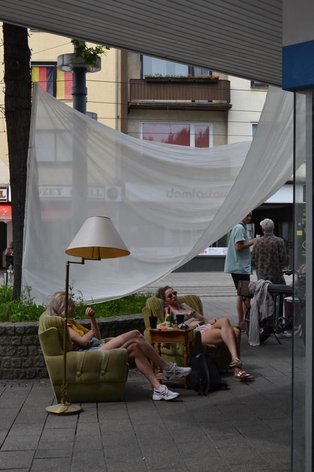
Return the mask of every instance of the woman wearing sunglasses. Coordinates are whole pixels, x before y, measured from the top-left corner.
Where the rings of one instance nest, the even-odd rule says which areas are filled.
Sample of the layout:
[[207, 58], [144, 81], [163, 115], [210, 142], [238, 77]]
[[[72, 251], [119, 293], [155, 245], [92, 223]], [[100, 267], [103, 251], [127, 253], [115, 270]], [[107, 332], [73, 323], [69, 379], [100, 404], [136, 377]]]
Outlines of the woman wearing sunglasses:
[[232, 326], [228, 317], [222, 317], [218, 319], [210, 319], [206, 318], [185, 303], [181, 303], [177, 297], [177, 293], [171, 286], [166, 286], [161, 288], [157, 291], [156, 296], [164, 301], [165, 305], [165, 318], [171, 313], [175, 318], [177, 314], [184, 314], [184, 323], [189, 326], [200, 332], [201, 338], [203, 344], [216, 344], [225, 343], [231, 355], [231, 361], [229, 367], [234, 369], [234, 378], [238, 380], [246, 382], [253, 381], [254, 377], [243, 370], [239, 354], [240, 340], [240, 329]]

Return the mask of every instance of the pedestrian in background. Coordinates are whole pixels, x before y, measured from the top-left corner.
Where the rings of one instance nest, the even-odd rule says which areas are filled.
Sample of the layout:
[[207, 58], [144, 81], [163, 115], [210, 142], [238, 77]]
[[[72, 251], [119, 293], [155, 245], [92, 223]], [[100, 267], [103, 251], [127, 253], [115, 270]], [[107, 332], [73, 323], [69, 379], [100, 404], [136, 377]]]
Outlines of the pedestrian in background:
[[14, 254], [13, 241], [11, 241], [11, 242], [4, 252], [6, 263], [6, 269], [9, 269], [11, 265], [12, 270], [14, 266]]
[[[252, 219], [252, 213], [247, 214], [241, 222], [234, 226], [229, 237], [227, 253], [225, 261], [224, 271], [231, 274], [236, 290], [238, 287], [239, 281], [246, 280], [250, 281], [250, 276], [252, 272], [250, 247], [254, 245], [257, 239], [248, 239], [247, 229], [246, 225], [251, 223]], [[244, 315], [250, 300], [238, 294], [236, 307], [237, 309], [238, 322], [241, 329], [244, 330], [245, 326]]]
[[256, 269], [257, 279], [261, 279], [268, 280], [275, 284], [285, 284], [285, 280], [282, 272], [288, 261], [286, 246], [284, 240], [280, 237], [274, 235], [274, 224], [273, 220], [267, 218], [259, 222], [263, 232], [263, 236], [257, 238], [256, 244], [254, 245], [252, 253], [252, 266]]

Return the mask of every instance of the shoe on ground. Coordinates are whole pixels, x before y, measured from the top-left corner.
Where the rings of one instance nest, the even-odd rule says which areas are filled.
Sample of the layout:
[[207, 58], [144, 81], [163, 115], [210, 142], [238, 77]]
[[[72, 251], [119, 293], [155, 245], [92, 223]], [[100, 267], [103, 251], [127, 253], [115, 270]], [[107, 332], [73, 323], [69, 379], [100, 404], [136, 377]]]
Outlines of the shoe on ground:
[[292, 337], [292, 333], [288, 331], [284, 331], [281, 333], [279, 333], [278, 337], [281, 338], [290, 338]]
[[167, 381], [171, 381], [179, 379], [186, 376], [190, 375], [191, 371], [191, 367], [180, 367], [175, 364], [175, 363], [171, 363], [173, 364], [170, 364], [169, 368], [164, 370], [163, 372], [164, 380]]
[[154, 401], [158, 401], [162, 400], [169, 401], [176, 399], [180, 394], [176, 392], [174, 392], [168, 389], [166, 385], [160, 385], [160, 387], [158, 389], [154, 388], [153, 393], [153, 397], [152, 397]]

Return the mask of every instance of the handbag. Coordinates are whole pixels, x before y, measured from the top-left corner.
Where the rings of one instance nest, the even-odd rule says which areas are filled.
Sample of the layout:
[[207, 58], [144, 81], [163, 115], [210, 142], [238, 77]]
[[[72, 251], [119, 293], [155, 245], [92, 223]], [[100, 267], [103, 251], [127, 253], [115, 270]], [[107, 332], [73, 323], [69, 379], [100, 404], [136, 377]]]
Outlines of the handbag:
[[242, 297], [247, 298], [252, 298], [252, 294], [250, 292], [249, 288], [250, 280], [240, 280], [238, 283], [237, 294]]

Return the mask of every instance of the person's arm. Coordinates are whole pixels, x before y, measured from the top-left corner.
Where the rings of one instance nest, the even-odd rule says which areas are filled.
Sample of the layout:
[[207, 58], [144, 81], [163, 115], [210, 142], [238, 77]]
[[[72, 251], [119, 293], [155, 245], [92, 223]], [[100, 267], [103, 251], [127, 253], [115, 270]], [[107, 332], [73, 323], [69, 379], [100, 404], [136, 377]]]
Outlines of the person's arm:
[[198, 312], [193, 310], [192, 308], [187, 305], [185, 305], [190, 311], [189, 315], [201, 322], [205, 323], [206, 324], [215, 324], [216, 320], [217, 319], [209, 319], [205, 317]]
[[95, 316], [95, 312], [91, 307], [87, 307], [85, 313], [90, 319], [91, 321], [91, 328], [94, 334], [92, 335], [94, 336], [98, 339], [100, 340], [101, 338], [101, 336], [98, 324]]
[[77, 333], [70, 327], [68, 325], [68, 330], [71, 341], [75, 344], [79, 346], [87, 346], [91, 340], [94, 336], [94, 331], [92, 330], [90, 330], [82, 336], [81, 336]]
[[254, 245], [252, 250], [251, 257], [251, 263], [253, 268], [256, 268], [256, 246]]
[[[198, 324], [209, 324], [213, 325], [215, 324], [217, 320], [215, 319], [209, 319], [203, 316], [199, 313], [195, 311], [192, 311], [189, 315], [193, 317], [192, 318], [190, 323], [190, 325], [187, 320], [186, 324], [189, 324], [189, 326], [192, 324], [196, 326], [198, 326]], [[198, 322], [196, 325], [195, 322]]]
[[246, 249], [255, 244], [256, 240], [256, 238], [253, 238], [253, 239], [245, 241], [239, 241], [235, 243], [235, 247], [237, 251], [240, 251]]
[[165, 306], [164, 311], [164, 320], [165, 322], [168, 316], [169, 315], [171, 314], [171, 310], [170, 306], [166, 305], [168, 306]]

